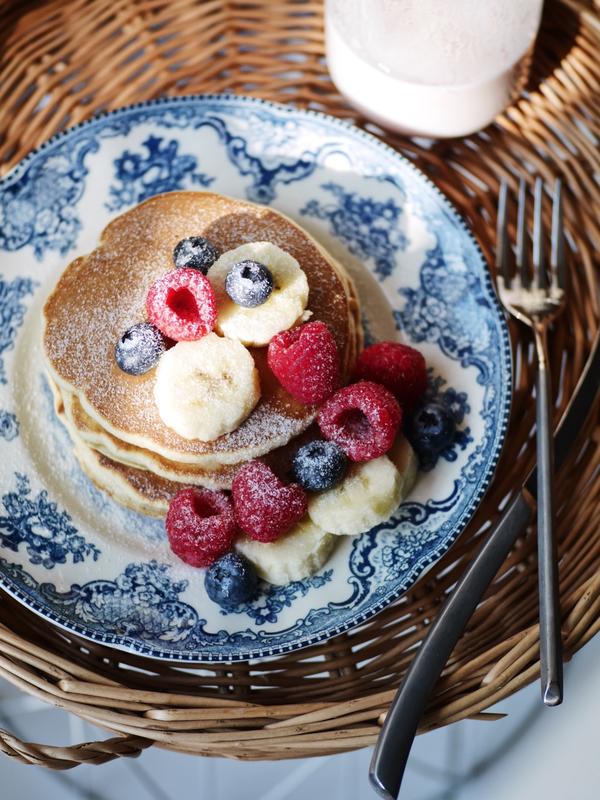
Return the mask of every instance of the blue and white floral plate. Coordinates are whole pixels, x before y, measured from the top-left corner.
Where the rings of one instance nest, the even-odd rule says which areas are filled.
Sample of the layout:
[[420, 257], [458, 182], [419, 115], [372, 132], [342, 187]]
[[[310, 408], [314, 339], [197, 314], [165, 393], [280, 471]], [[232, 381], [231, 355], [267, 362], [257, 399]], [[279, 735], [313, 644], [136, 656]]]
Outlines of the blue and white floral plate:
[[[336, 119], [238, 96], [200, 96], [147, 103], [113, 112], [60, 134], [25, 159], [0, 185], [0, 586], [42, 617], [86, 637], [141, 654], [174, 661], [235, 660], [280, 654], [330, 637], [373, 616], [402, 593], [450, 547], [465, 526], [489, 484], [506, 429], [511, 390], [509, 339], [479, 248], [446, 198], [410, 163], [371, 136]], [[161, 522], [128, 512], [95, 489], [78, 469], [67, 436], [55, 416], [43, 373], [39, 341], [42, 304], [64, 266], [78, 254], [92, 250], [105, 223], [128, 207], [158, 193], [185, 188], [214, 191], [270, 204], [298, 221], [344, 262], [356, 279], [363, 304], [366, 334], [374, 340], [394, 336], [421, 349], [430, 365], [430, 392], [452, 407], [460, 432], [432, 471], [419, 474], [417, 486], [392, 520], [357, 538], [344, 538], [323, 570], [308, 580], [266, 589], [257, 601], [228, 614], [205, 598], [202, 572], [189, 567], [170, 554]]]

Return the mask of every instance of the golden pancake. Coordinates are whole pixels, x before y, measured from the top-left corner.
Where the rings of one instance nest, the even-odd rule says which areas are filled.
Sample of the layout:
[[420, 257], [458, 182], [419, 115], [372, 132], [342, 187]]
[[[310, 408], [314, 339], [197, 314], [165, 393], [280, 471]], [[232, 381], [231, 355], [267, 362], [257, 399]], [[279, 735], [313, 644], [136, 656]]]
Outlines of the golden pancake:
[[238, 464], [221, 466], [214, 469], [205, 469], [193, 464], [180, 464], [170, 461], [151, 451], [142, 449], [121, 441], [103, 429], [85, 412], [76, 396], [58, 388], [55, 383], [54, 389], [60, 396], [64, 409], [64, 416], [82, 443], [115, 461], [135, 469], [151, 471], [158, 476], [174, 482], [188, 484], [197, 484], [213, 489], [230, 489], [234, 474]]
[[[186, 485], [199, 485], [209, 488], [218, 488], [219, 480], [228, 483], [226, 488], [230, 488], [237, 465], [223, 469], [223, 475], [194, 475], [191, 481], [173, 481], [151, 471], [137, 468], [123, 462], [114, 460], [97, 448], [89, 445], [81, 436], [69, 417], [61, 390], [54, 382], [50, 380], [56, 414], [66, 429], [72, 441], [74, 453], [83, 471], [98, 488], [126, 507], [143, 514], [158, 517], [166, 515], [170, 501], [174, 495]], [[295, 448], [316, 435], [314, 429], [310, 428], [293, 443], [273, 451], [265, 458], [271, 467], [281, 475], [289, 471]]]
[[65, 408], [59, 388], [50, 379], [49, 384], [52, 391], [55, 411], [59, 419], [65, 427], [72, 441], [74, 453], [82, 469], [89, 479], [101, 490], [123, 505], [139, 513], [162, 518], [166, 514], [170, 500], [182, 486], [165, 480], [147, 471], [133, 469], [112, 461], [88, 446], [79, 437], [76, 430], [70, 422], [65, 412]]
[[81, 442], [76, 442], [74, 448], [74, 453], [83, 471], [96, 487], [110, 496], [117, 502], [133, 511], [150, 516], [161, 518], [167, 514], [170, 501], [179, 489], [183, 488], [181, 484], [174, 484], [147, 471], [137, 470], [115, 462]]
[[[70, 395], [59, 388], [50, 377], [48, 380], [54, 395], [57, 414], [69, 432], [75, 445], [83, 445], [105, 456], [113, 462], [138, 470], [145, 470], [153, 473], [158, 477], [174, 483], [190, 485], [199, 485], [212, 489], [230, 489], [236, 471], [243, 463], [223, 466], [214, 470], [205, 470], [194, 465], [176, 463], [167, 460], [150, 451], [140, 450], [120, 441], [101, 429], [85, 412], [74, 395]], [[281, 474], [288, 472], [291, 467], [291, 460], [298, 447], [319, 435], [316, 425], [312, 425], [302, 434], [283, 447], [277, 448], [264, 456], [268, 463]]]
[[357, 300], [351, 281], [344, 272], [307, 233], [290, 220], [271, 209], [210, 193], [196, 192], [177, 192], [154, 197], [111, 222], [103, 232], [100, 246], [89, 255], [77, 259], [68, 266], [45, 305], [44, 346], [50, 374], [64, 392], [73, 395], [90, 419], [115, 439], [180, 464], [193, 464], [209, 471], [262, 455], [287, 443], [310, 425], [317, 410], [298, 403], [279, 385], [266, 365], [266, 348], [251, 348], [261, 379], [261, 397], [254, 411], [236, 430], [211, 442], [183, 439], [161, 421], [153, 396], [154, 370], [141, 376], [129, 376], [120, 370], [114, 360], [114, 344], [128, 327], [145, 319], [145, 301], [148, 288], [163, 273], [173, 268], [172, 251], [179, 240], [191, 235], [201, 235], [212, 241], [222, 252], [252, 241], [269, 241], [290, 253], [300, 264], [308, 279], [310, 317], [328, 323], [340, 351], [343, 379], [350, 373], [361, 342]]
[[149, 470], [166, 479], [177, 482], [199, 484], [214, 489], [229, 489], [238, 464], [222, 465], [216, 459], [213, 464], [208, 458], [202, 460], [202, 465], [175, 462], [165, 458], [156, 453], [121, 440], [106, 430], [84, 410], [76, 394], [58, 386], [49, 375], [49, 382], [64, 406], [64, 413], [82, 441], [92, 448], [113, 460], [135, 468]]
[[[139, 513], [162, 518], [167, 512], [171, 498], [185, 485], [195, 485], [196, 481], [186, 484], [168, 480], [149, 471], [137, 469], [114, 460], [93, 448], [83, 441], [65, 413], [65, 408], [58, 387], [51, 383], [56, 413], [64, 424], [73, 442], [75, 454], [82, 469], [97, 487], [121, 504]], [[405, 494], [413, 487], [416, 476], [416, 462], [412, 448], [401, 433], [389, 453], [390, 458], [403, 477]], [[280, 477], [289, 477], [292, 461], [296, 448], [318, 435], [314, 424], [297, 439], [286, 446], [273, 451], [264, 459]]]

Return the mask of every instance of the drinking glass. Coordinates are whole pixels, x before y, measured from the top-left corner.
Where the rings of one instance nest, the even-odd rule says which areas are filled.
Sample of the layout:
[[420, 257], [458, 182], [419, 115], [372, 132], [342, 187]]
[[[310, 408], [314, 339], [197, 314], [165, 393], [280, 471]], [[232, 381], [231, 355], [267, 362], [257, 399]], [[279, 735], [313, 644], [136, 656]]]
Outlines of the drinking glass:
[[482, 128], [507, 106], [523, 84], [540, 21], [543, 0], [325, 0], [327, 60], [333, 81], [350, 103], [373, 121], [400, 132], [438, 138], [466, 135]]

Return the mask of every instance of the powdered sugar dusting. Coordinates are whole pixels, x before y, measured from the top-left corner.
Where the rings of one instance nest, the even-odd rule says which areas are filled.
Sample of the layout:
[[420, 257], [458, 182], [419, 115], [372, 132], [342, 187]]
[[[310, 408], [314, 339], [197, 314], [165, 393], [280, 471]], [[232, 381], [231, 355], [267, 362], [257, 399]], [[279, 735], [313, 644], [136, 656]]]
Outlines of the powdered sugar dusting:
[[254, 412], [237, 430], [210, 443], [182, 439], [161, 422], [153, 399], [154, 369], [142, 376], [127, 376], [114, 363], [114, 343], [130, 325], [145, 320], [145, 301], [149, 286], [173, 265], [172, 252], [177, 242], [189, 235], [201, 235], [213, 242], [221, 252], [249, 241], [268, 240], [287, 250], [300, 262], [310, 284], [309, 311], [330, 326], [341, 354], [350, 352], [350, 304], [344, 284], [316, 246], [296, 226], [272, 210], [207, 193], [181, 192], [155, 197], [113, 221], [104, 232], [101, 246], [87, 257], [75, 260], [63, 275], [45, 307], [46, 325], [45, 346], [50, 365], [62, 383], [73, 388], [92, 417], [121, 439], [176, 458], [180, 455], [220, 454], [229, 464], [280, 446], [306, 428], [314, 417], [314, 410], [295, 401], [274, 381], [261, 350], [252, 351], [261, 377], [262, 397]]

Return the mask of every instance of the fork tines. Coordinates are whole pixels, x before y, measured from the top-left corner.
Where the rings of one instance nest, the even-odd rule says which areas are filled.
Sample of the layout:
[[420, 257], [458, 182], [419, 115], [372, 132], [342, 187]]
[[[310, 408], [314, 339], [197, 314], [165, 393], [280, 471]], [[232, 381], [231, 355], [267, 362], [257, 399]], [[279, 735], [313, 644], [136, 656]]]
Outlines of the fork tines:
[[550, 244], [550, 274], [546, 267], [543, 210], [544, 204], [544, 183], [541, 177], [535, 177], [533, 196], [532, 255], [531, 261], [534, 274], [531, 274], [528, 243], [530, 239], [527, 222], [527, 202], [528, 188], [526, 176], [520, 176], [519, 183], [516, 216], [516, 246], [513, 253], [508, 230], [511, 218], [511, 205], [509, 201], [509, 189], [507, 179], [501, 179], [498, 206], [497, 229], [496, 269], [506, 288], [510, 289], [514, 279], [523, 289], [528, 289], [533, 281], [537, 288], [544, 290], [552, 288], [565, 289], [566, 279], [562, 191], [562, 181], [557, 177], [552, 192], [552, 214]]

